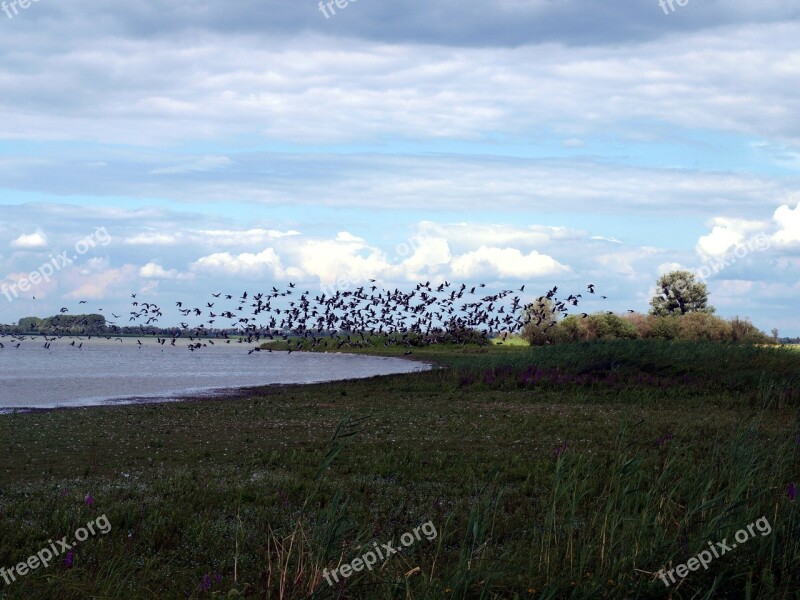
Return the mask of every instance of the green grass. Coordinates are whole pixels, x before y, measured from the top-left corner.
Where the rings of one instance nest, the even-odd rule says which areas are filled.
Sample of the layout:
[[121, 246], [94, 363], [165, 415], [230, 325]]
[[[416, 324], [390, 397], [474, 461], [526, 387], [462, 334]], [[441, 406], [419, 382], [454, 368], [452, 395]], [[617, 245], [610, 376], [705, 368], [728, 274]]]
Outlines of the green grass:
[[[799, 480], [800, 355], [792, 350], [721, 344], [622, 341], [537, 348], [506, 346], [448, 346], [414, 349], [411, 357], [435, 362], [444, 367], [431, 372], [307, 386], [279, 386], [254, 390], [238, 398], [51, 411], [0, 416], [0, 567], [15, 564], [103, 513], [114, 527], [108, 535], [90, 538], [77, 549], [73, 567], [59, 563], [0, 587], [2, 599], [155, 598], [415, 598], [795, 598], [800, 590], [800, 514], [786, 493], [788, 484]], [[360, 557], [373, 542], [387, 543], [429, 520], [437, 527], [438, 538], [419, 541], [371, 573], [356, 573], [342, 586], [328, 587], [320, 571]], [[713, 541], [721, 541], [766, 514], [773, 532], [749, 541], [667, 590], [654, 572], [686, 561]], [[211, 590], [201, 591], [204, 575], [211, 574]], [[402, 355], [406, 348], [389, 347], [380, 352]]]

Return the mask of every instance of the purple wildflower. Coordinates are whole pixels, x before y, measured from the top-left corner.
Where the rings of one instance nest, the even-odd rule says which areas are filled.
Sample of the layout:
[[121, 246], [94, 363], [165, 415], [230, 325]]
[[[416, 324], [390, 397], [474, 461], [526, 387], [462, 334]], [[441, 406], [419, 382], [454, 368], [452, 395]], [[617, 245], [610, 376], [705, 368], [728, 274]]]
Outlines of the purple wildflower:
[[797, 491], [796, 487], [794, 483], [789, 483], [787, 490], [787, 494], [790, 500], [793, 501], [795, 500], [797, 495]]
[[69, 550], [64, 560], [64, 563], [67, 568], [72, 568], [74, 563], [74, 552], [73, 550]]
[[562, 455], [566, 450], [568, 445], [566, 441], [564, 443], [560, 445], [555, 448], [555, 453], [557, 458], [560, 458]]
[[461, 387], [469, 386], [474, 383], [475, 379], [473, 376], [466, 372], [465, 372], [460, 376], [459, 385]]
[[210, 591], [210, 590], [212, 586], [212, 579], [210, 574], [205, 574], [203, 577], [201, 584], [201, 591], [203, 592]]
[[94, 505], [94, 499], [91, 493], [87, 495], [85, 499], [85, 504], [90, 507]]
[[674, 436], [670, 433], [660, 436], [656, 441], [656, 445], [660, 447], [670, 441], [673, 437]]

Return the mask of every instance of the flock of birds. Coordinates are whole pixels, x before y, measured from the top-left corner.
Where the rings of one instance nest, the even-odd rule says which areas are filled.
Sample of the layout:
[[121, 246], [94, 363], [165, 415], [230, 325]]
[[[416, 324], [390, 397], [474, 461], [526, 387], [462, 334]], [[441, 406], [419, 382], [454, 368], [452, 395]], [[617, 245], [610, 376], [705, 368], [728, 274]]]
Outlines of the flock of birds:
[[[542, 330], [555, 326], [560, 316], [579, 304], [583, 294], [571, 294], [559, 300], [557, 286], [527, 304], [522, 301], [525, 285], [517, 289], [504, 289], [496, 293], [485, 293], [486, 284], [418, 283], [411, 292], [380, 288], [370, 279], [369, 284], [352, 290], [312, 296], [307, 290], [299, 294], [294, 283], [282, 290], [272, 286], [271, 291], [240, 294], [213, 293], [204, 306], [193, 306], [181, 301], [175, 302], [175, 308], [180, 315], [180, 326], [164, 328], [158, 325], [164, 318], [164, 309], [156, 303], [145, 301], [131, 293], [130, 313], [124, 317], [113, 313], [104, 332], [93, 330], [88, 319], [78, 322], [68, 317], [69, 309], [65, 306], [53, 320], [57, 326], [49, 332], [4, 334], [6, 343], [0, 342], [0, 350], [9, 345], [18, 349], [24, 341], [37, 341], [49, 349], [51, 343], [62, 337], [72, 338], [70, 346], [80, 350], [85, 339], [101, 337], [122, 342], [122, 338], [113, 336], [125, 326], [127, 332], [138, 333], [137, 345], [141, 347], [152, 341], [161, 346], [185, 343], [192, 352], [211, 345], [236, 343], [254, 345], [248, 353], [260, 352], [263, 342], [282, 339], [289, 344], [289, 352], [308, 346], [335, 349], [373, 346], [377, 344], [406, 346], [408, 355], [412, 347], [447, 342], [471, 342], [488, 343], [490, 339], [520, 333], [530, 322]], [[61, 317], [66, 321], [62, 332], [56, 324]], [[595, 284], [587, 284], [588, 294], [595, 294]], [[85, 327], [83, 331], [75, 333], [75, 325]]]

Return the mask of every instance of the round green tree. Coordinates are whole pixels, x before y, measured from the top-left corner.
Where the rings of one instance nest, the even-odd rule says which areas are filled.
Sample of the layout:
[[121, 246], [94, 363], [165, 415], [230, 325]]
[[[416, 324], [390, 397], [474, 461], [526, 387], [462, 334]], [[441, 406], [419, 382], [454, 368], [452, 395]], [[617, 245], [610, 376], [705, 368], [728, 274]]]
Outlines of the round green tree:
[[707, 285], [696, 280], [695, 275], [688, 271], [676, 270], [663, 275], [658, 279], [657, 286], [658, 291], [650, 302], [651, 308], [650, 313], [657, 316], [680, 315], [693, 312], [714, 313], [715, 309], [708, 304], [708, 292]]

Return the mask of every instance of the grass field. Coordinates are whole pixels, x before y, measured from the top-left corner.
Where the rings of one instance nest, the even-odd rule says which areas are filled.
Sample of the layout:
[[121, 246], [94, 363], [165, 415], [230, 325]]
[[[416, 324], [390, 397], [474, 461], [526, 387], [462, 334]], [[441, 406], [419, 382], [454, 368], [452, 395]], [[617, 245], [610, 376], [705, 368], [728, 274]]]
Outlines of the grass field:
[[[674, 343], [636, 340], [535, 348], [505, 345], [415, 349], [411, 357], [436, 362], [444, 368], [429, 372], [319, 385], [264, 388], [226, 399], [35, 412], [0, 416], [0, 567], [11, 567], [103, 514], [113, 529], [82, 542], [70, 556], [0, 587], [2, 599], [167, 598], [574, 598], [800, 598], [800, 513], [789, 484], [800, 484], [800, 355], [793, 350], [707, 343]], [[394, 541], [425, 522], [436, 526], [435, 539], [423, 538], [373, 567], [329, 586], [322, 573], [359, 558], [378, 544]], [[713, 542], [734, 541], [736, 532], [764, 516], [772, 527], [666, 587], [655, 572], [685, 563]]]

